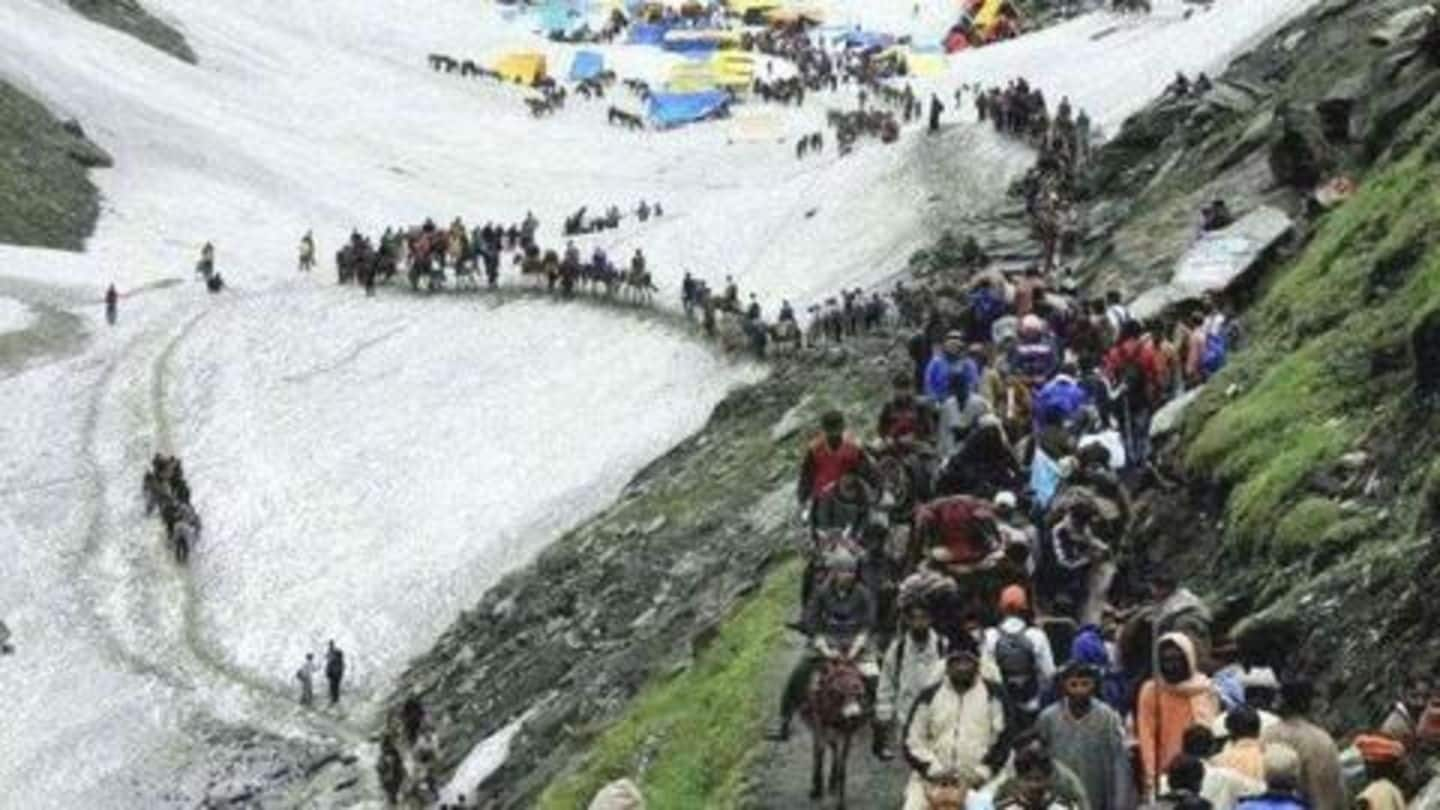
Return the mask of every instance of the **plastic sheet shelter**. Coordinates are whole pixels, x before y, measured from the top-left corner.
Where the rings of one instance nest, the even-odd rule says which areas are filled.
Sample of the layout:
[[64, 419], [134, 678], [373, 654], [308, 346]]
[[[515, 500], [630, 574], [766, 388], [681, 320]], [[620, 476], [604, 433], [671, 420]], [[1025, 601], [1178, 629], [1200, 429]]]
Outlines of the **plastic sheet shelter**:
[[710, 52], [721, 49], [738, 47], [740, 43], [740, 36], [737, 32], [718, 30], [671, 30], [663, 37], [662, 46], [666, 50], [683, 53]]
[[726, 5], [730, 12], [745, 19], [758, 18], [762, 20], [766, 14], [782, 7], [782, 3], [777, 0], [726, 0]]
[[517, 52], [504, 55], [495, 64], [494, 69], [504, 80], [528, 85], [532, 85], [537, 81], [546, 76], [546, 58], [544, 54], [532, 52]]
[[597, 77], [604, 69], [604, 56], [598, 52], [581, 50], [575, 53], [570, 67], [569, 78], [573, 81], [581, 81]]
[[919, 77], [927, 77], [943, 75], [947, 66], [944, 57], [940, 54], [912, 52], [906, 56], [907, 67], [909, 75]]
[[666, 128], [723, 116], [727, 113], [731, 96], [726, 91], [710, 90], [691, 93], [656, 93], [651, 96], [648, 112], [650, 118], [659, 127]]
[[685, 94], [718, 89], [712, 66], [709, 61], [687, 61], [672, 67], [665, 82], [665, 90], [670, 93]]
[[667, 25], [652, 23], [641, 23], [637, 22], [631, 24], [629, 28], [629, 41], [634, 44], [661, 45], [669, 29]]
[[756, 70], [753, 56], [745, 53], [719, 52], [712, 57], [710, 67], [713, 80], [718, 87], [746, 91], [753, 82]]

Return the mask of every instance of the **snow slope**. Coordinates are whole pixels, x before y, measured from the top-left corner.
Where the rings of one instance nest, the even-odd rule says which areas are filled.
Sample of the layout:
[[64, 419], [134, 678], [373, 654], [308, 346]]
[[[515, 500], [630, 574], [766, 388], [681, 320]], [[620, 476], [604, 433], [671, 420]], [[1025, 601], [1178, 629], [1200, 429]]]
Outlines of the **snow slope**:
[[[603, 237], [613, 256], [643, 246], [670, 301], [685, 269], [719, 282], [730, 272], [769, 307], [887, 278], [921, 244], [938, 209], [975, 209], [996, 201], [1027, 153], [975, 126], [952, 127], [938, 142], [915, 132], [890, 149], [864, 143], [852, 157], [796, 161], [789, 147], [720, 123], [668, 133], [626, 133], [604, 125], [605, 105], [577, 102], [552, 120], [531, 121], [516, 89], [429, 73], [425, 53], [484, 56], [535, 43], [523, 22], [504, 24], [491, 5], [463, 0], [333, 0], [305, 3], [150, 0], [146, 5], [178, 22], [202, 60], [193, 68], [71, 13], [62, 0], [0, 2], [0, 74], [78, 119], [116, 161], [94, 177], [105, 197], [100, 227], [83, 256], [0, 247], [0, 273], [43, 285], [89, 324], [86, 349], [7, 377], [0, 389], [0, 446], [11, 449], [0, 477], [0, 531], [7, 540], [0, 613], [15, 632], [18, 654], [0, 660], [6, 719], [0, 731], [0, 808], [193, 806], [213, 770], [241, 755], [235, 728], [253, 728], [289, 744], [366, 738], [375, 700], [403, 664], [504, 571], [524, 562], [559, 531], [606, 503], [634, 471], [698, 426], [724, 391], [757, 371], [722, 361], [646, 318], [536, 302], [491, 307], [482, 299], [365, 298], [293, 271], [297, 236], [313, 227], [325, 257], [353, 226], [371, 230], [432, 215], [513, 221], [531, 209], [545, 221], [545, 238], [573, 208], [661, 200], [666, 217]], [[958, 57], [936, 90], [1023, 73], [1052, 94], [1067, 93], [1112, 126], [1182, 70], [1209, 68], [1309, 2], [1231, 0], [1186, 22], [1179, 1], [1162, 2], [1151, 20], [1094, 15], [1025, 39]], [[176, 571], [137, 500], [137, 479], [150, 453], [163, 447], [183, 455], [207, 529], [188, 576]], [[302, 712], [293, 705], [293, 668], [331, 637], [349, 652], [354, 687], [341, 712]], [[918, 26], [944, 13], [928, 3], [916, 23], [907, 5], [835, 0], [831, 17]], [[853, 104], [847, 93], [773, 115], [763, 128], [787, 138], [821, 128], [825, 107]], [[184, 279], [206, 239], [234, 290], [212, 299]], [[615, 45], [604, 50], [622, 74], [658, 78], [676, 57]], [[101, 321], [100, 292], [113, 280], [126, 294], [115, 329]], [[563, 69], [563, 48], [539, 43]], [[938, 148], [954, 150], [954, 160], [931, 162]]]

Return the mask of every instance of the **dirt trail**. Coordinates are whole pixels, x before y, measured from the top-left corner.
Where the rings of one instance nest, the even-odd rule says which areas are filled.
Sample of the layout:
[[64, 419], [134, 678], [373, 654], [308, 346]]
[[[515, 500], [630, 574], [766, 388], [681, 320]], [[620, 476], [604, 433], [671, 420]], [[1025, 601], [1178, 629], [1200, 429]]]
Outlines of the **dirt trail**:
[[[790, 740], [783, 743], [767, 742], [752, 775], [753, 789], [748, 796], [747, 806], [764, 810], [796, 810], [800, 808], [834, 808], [838, 804], [830, 796], [822, 801], [812, 801], [809, 796], [812, 755], [811, 739], [807, 728], [796, 719]], [[856, 810], [897, 810], [901, 805], [909, 773], [896, 741], [896, 758], [888, 763], [877, 759], [871, 754], [872, 740], [869, 724], [854, 739], [848, 764], [847, 807]], [[803, 638], [793, 632], [771, 663], [763, 686], [768, 704], [777, 712], [781, 692], [792, 668], [803, 652]]]

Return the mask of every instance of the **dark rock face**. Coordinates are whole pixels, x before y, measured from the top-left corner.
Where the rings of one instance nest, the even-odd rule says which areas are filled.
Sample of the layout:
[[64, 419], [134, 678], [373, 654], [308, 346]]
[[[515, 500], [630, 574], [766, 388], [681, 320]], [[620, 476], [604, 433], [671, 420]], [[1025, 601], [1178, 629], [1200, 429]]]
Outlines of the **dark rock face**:
[[1268, 159], [1272, 176], [1277, 184], [1307, 191], [1316, 187], [1324, 179], [1329, 163], [1325, 155], [1325, 140], [1318, 115], [1305, 113], [1288, 107], [1282, 107], [1276, 114], [1277, 134], [1271, 144]]
[[67, 0], [69, 6], [77, 12], [96, 22], [126, 33], [178, 59], [193, 64], [197, 62], [197, 58], [182, 34], [169, 24], [153, 16], [136, 0]]
[[59, 122], [43, 104], [0, 80], [0, 242], [78, 251], [94, 228], [99, 214], [99, 191], [87, 176], [88, 169], [110, 167], [113, 159], [87, 138], [78, 121]]

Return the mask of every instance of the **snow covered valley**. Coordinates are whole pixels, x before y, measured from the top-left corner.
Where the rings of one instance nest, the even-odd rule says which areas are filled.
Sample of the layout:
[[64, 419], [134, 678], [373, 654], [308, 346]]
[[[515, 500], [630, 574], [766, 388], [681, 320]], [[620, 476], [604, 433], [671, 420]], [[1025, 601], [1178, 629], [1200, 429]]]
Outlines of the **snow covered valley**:
[[[462, 214], [470, 224], [539, 215], [545, 241], [559, 240], [559, 219], [580, 206], [662, 200], [666, 217], [580, 241], [620, 257], [643, 246], [668, 307], [686, 269], [717, 283], [730, 273], [770, 311], [785, 297], [802, 306], [843, 286], [873, 285], [893, 276], [946, 219], [995, 204], [1030, 155], [965, 119], [942, 134], [946, 156], [917, 128], [889, 148], [866, 142], [854, 155], [797, 162], [786, 144], [741, 137], [732, 121], [640, 135], [605, 126], [604, 104], [580, 104], [539, 123], [526, 114], [518, 89], [433, 75], [423, 61], [429, 51], [490, 56], [513, 46], [540, 48], [562, 67], [569, 58], [488, 3], [440, 0], [293, 3], [148, 0], [146, 5], [182, 29], [201, 60], [191, 67], [72, 13], [62, 0], [0, 2], [0, 75], [71, 117], [115, 158], [115, 168], [93, 174], [104, 196], [100, 226], [82, 254], [0, 246], [0, 331], [39, 347], [0, 367], [0, 543], [0, 609], [17, 652], [0, 660], [0, 808], [193, 806], [255, 743], [232, 730], [252, 731], [294, 763], [313, 745], [367, 750], [380, 702], [402, 668], [506, 572], [526, 564], [550, 541], [611, 501], [634, 473], [702, 426], [716, 402], [764, 370], [726, 358], [661, 317], [529, 298], [417, 297], [386, 289], [375, 300], [334, 285], [326, 259], [349, 231]], [[916, 81], [917, 92], [949, 94], [958, 82], [999, 82], [1022, 74], [1113, 128], [1181, 70], [1210, 69], [1312, 1], [1228, 2], [1225, 16], [1186, 19], [1177, 0], [1142, 21], [1097, 12], [1026, 39], [950, 58], [947, 75]], [[176, 567], [140, 497], [140, 475], [157, 450], [182, 456], [206, 530], [187, 570]], [[334, 638], [352, 662], [343, 712], [296, 706], [294, 668]], [[834, 1], [830, 19], [901, 31], [950, 12]], [[621, 76], [658, 79], [676, 58], [639, 45], [602, 48]], [[782, 140], [818, 129], [835, 97], [773, 115]], [[211, 297], [190, 276], [200, 245], [210, 240], [232, 289]], [[312, 227], [320, 244], [321, 272], [296, 274], [295, 241]], [[105, 324], [100, 296], [111, 282], [123, 292], [116, 326]]]

